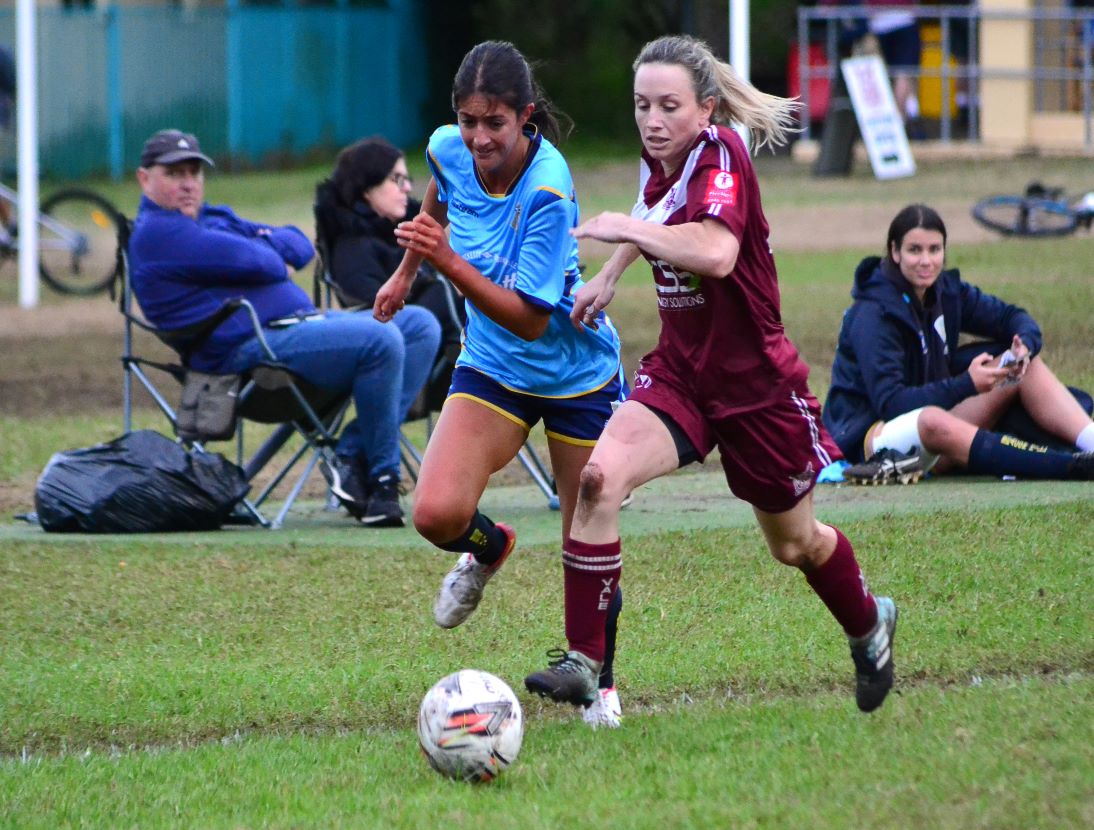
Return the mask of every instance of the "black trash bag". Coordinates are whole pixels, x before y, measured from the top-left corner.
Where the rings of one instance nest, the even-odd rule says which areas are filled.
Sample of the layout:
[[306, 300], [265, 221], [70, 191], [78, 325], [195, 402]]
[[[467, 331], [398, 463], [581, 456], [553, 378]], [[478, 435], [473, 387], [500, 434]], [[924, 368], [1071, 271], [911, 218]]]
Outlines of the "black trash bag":
[[121, 533], [213, 530], [222, 526], [249, 488], [241, 469], [218, 453], [190, 452], [168, 437], [151, 430], [140, 430], [99, 445], [54, 454], [39, 478], [35, 493], [35, 505], [40, 525], [48, 532]]

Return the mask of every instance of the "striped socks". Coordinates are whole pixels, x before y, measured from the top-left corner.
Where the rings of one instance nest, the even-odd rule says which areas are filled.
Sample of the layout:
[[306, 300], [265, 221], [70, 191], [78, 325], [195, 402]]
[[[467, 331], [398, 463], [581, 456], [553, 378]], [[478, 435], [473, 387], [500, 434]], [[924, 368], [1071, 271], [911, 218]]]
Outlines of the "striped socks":
[[621, 546], [619, 540], [605, 544], [589, 544], [567, 538], [563, 548], [565, 619], [566, 635], [570, 650], [579, 652], [597, 662], [603, 661], [605, 654], [605, 626], [610, 604], [617, 591], [621, 570]]

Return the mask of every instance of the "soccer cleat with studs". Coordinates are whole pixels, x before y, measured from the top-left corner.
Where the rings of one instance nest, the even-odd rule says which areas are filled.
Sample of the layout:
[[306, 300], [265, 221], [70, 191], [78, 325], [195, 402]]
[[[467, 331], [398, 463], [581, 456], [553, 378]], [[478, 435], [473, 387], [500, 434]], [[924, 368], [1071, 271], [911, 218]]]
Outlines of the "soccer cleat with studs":
[[873, 630], [860, 638], [849, 638], [851, 654], [856, 669], [856, 703], [861, 711], [870, 712], [876, 709], [883, 703], [893, 684], [894, 672], [892, 649], [898, 613], [894, 601], [887, 597], [875, 597], [878, 619]]
[[590, 725], [593, 729], [602, 728], [617, 728], [621, 726], [622, 717], [620, 700], [615, 686], [608, 688], [599, 688], [592, 704], [582, 710], [582, 716], [585, 723]]
[[528, 675], [524, 682], [528, 691], [561, 703], [566, 703], [587, 708], [595, 703], [598, 693], [598, 680], [602, 664], [589, 658], [580, 652], [551, 649], [547, 654], [550, 659], [549, 667], [545, 670]]
[[500, 521], [496, 526], [506, 537], [505, 547], [497, 561], [489, 565], [482, 564], [470, 553], [461, 554], [455, 565], [444, 578], [434, 604], [433, 614], [436, 625], [448, 629], [456, 627], [462, 623], [474, 612], [482, 598], [485, 585], [502, 566], [515, 547], [516, 537], [515, 530]]
[[906, 454], [890, 448], [883, 448], [873, 455], [867, 461], [851, 465], [844, 470], [844, 478], [853, 484], [864, 485], [911, 484], [920, 480], [924, 472], [922, 462], [918, 454]]

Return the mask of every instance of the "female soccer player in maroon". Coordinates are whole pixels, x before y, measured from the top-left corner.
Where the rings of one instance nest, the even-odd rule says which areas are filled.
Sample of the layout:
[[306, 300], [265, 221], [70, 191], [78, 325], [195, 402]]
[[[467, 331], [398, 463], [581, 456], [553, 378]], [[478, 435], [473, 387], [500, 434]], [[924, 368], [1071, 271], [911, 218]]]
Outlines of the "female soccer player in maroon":
[[808, 369], [783, 330], [776, 273], [756, 177], [745, 144], [727, 124], [734, 122], [747, 126], [757, 146], [784, 143], [793, 121], [793, 102], [758, 92], [712, 55], [706, 44], [686, 36], [666, 36], [644, 46], [634, 65], [634, 111], [643, 146], [639, 198], [631, 214], [602, 213], [576, 228], [575, 236], [620, 244], [602, 270], [577, 293], [572, 314], [574, 325], [595, 325], [596, 315], [609, 304], [622, 271], [641, 254], [652, 265], [662, 326], [658, 344], [640, 361], [631, 397], [614, 413], [581, 474], [578, 505], [563, 556], [567, 653], [524, 680], [529, 691], [580, 706], [593, 698], [603, 649], [604, 615], [621, 570], [618, 510], [629, 491], [718, 449], [731, 492], [751, 504], [773, 557], [800, 570], [850, 638], [858, 708], [868, 712], [880, 706], [893, 683], [892, 641], [898, 612], [892, 600], [869, 593], [849, 540], [838, 530], [815, 519], [812, 494], [818, 472], [840, 454], [820, 421], [820, 406], [806, 385]]

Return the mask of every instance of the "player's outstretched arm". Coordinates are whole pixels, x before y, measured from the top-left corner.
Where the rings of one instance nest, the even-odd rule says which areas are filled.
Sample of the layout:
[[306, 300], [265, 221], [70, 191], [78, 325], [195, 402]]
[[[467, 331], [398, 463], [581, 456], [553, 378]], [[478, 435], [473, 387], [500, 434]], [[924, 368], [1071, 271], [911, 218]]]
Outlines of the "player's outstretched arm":
[[740, 248], [739, 242], [726, 226], [711, 218], [669, 226], [642, 220], [620, 213], [605, 212], [596, 216], [574, 229], [573, 235], [578, 238], [591, 238], [607, 242], [633, 243], [648, 255], [669, 263], [676, 267], [702, 276], [720, 278], [727, 276], [734, 268]]
[[[425, 254], [404, 244], [404, 254], [397, 269], [378, 291], [373, 304], [373, 317], [382, 322], [388, 322], [404, 305]], [[419, 216], [429, 215], [442, 230], [448, 225], [446, 206], [437, 199], [437, 185], [432, 177], [427, 185]]]
[[570, 316], [574, 327], [580, 330], [583, 325], [596, 329], [595, 317], [614, 299], [615, 286], [625, 270], [637, 259], [640, 253], [637, 247], [629, 243], [624, 243], [618, 246], [601, 270], [574, 295], [574, 305]]

